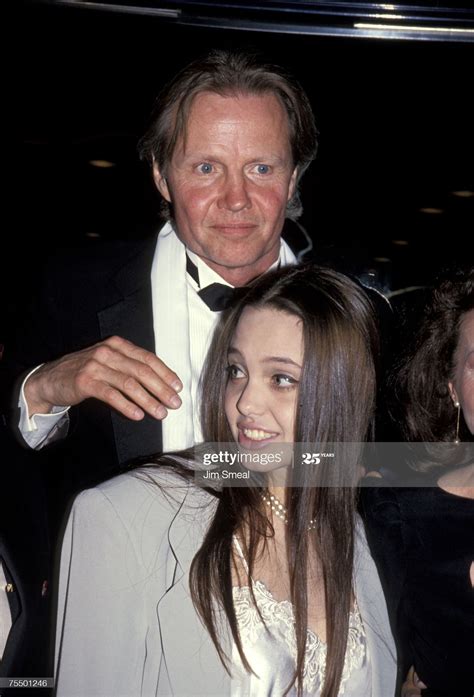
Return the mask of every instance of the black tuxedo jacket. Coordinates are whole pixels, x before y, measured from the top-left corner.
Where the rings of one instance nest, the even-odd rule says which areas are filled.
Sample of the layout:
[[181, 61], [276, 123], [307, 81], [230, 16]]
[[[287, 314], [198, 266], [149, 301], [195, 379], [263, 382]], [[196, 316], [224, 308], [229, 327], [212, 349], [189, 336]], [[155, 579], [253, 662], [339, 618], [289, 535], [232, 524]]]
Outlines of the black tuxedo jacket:
[[32, 304], [18, 319], [15, 336], [6, 343], [0, 367], [0, 394], [2, 406], [0, 422], [0, 555], [11, 590], [8, 595], [12, 616], [12, 625], [1, 664], [1, 675], [11, 677], [44, 677], [52, 675], [53, 631], [50, 599], [55, 597], [54, 556], [59, 550], [56, 544], [69, 502], [79, 490], [119, 472], [129, 459], [161, 450], [161, 424], [147, 416], [142, 422], [130, 422], [96, 400], [89, 400], [71, 409], [68, 435], [38, 451], [28, 448], [19, 434], [16, 441], [11, 434], [17, 429], [19, 414], [17, 406], [18, 390], [25, 373], [37, 365], [91, 345], [115, 333], [149, 350], [154, 351], [154, 341], [150, 273], [156, 242], [156, 236], [137, 242], [118, 242], [93, 245], [64, 253], [45, 268], [31, 294]]
[[[156, 240], [155, 236], [136, 242], [115, 242], [69, 251], [58, 258], [44, 270], [28, 312], [19, 320], [15, 340], [6, 344], [1, 369], [0, 385], [9, 422], [16, 430], [19, 416], [17, 405], [18, 389], [25, 372], [37, 365], [89, 346], [112, 335], [119, 335], [148, 350], [154, 351], [154, 339], [150, 275]], [[88, 400], [70, 409], [70, 422], [67, 436], [36, 452], [36, 461], [41, 464], [45, 479], [54, 528], [62, 517], [67, 501], [80, 489], [113, 475], [122, 469], [126, 462], [140, 455], [147, 455], [161, 450], [161, 423], [147, 416], [140, 422], [132, 422], [96, 400]], [[19, 443], [24, 440], [18, 435]]]
[[52, 675], [52, 665], [50, 651], [50, 610], [51, 588], [50, 558], [44, 489], [41, 476], [34, 454], [24, 450], [20, 450], [5, 427], [0, 426], [0, 446], [1, 456], [0, 479], [0, 559], [8, 586], [6, 596], [10, 604], [11, 626], [0, 666], [0, 677], [48, 677]]

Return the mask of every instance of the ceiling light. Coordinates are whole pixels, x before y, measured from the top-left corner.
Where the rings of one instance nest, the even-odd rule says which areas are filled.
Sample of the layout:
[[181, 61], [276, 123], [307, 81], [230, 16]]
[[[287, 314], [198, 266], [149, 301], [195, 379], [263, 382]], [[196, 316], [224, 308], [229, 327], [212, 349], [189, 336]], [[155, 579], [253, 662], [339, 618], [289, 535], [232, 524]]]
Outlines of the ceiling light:
[[458, 190], [452, 192], [452, 195], [461, 198], [470, 198], [474, 197], [474, 191], [466, 190]]
[[103, 169], [115, 167], [116, 163], [107, 160], [99, 159], [92, 159], [94, 160], [89, 160], [88, 164], [94, 167], [99, 168], [103, 168]]

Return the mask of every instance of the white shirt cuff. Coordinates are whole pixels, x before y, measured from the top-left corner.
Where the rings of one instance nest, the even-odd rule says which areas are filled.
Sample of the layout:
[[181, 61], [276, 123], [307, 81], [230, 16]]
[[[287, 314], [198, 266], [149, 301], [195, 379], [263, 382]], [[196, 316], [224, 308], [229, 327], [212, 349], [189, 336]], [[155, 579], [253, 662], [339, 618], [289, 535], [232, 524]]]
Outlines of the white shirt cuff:
[[66, 426], [64, 422], [69, 420], [68, 414], [69, 406], [54, 406], [48, 414], [34, 414], [29, 417], [28, 408], [24, 392], [26, 382], [32, 374], [41, 367], [42, 364], [30, 371], [23, 381], [21, 386], [18, 405], [20, 410], [19, 430], [23, 438], [29, 447], [33, 449], [38, 449], [60, 436], [64, 429], [59, 426]]

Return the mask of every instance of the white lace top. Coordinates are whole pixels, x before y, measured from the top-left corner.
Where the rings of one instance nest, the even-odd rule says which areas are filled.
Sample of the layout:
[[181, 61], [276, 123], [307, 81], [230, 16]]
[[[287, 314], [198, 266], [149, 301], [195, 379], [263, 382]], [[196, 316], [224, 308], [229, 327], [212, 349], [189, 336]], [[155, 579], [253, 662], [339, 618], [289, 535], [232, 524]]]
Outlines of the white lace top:
[[[282, 697], [292, 677], [296, 664], [296, 641], [293, 607], [289, 600], [277, 601], [263, 582], [251, 580], [257, 605], [264, 620], [264, 626], [254, 605], [249, 587], [233, 587], [233, 597], [239, 630], [245, 654], [255, 674], [247, 673], [234, 644], [231, 689], [231, 697]], [[371, 697], [371, 670], [364, 627], [356, 603], [354, 611], [350, 613], [348, 641], [339, 695], [346, 697]], [[327, 646], [314, 632], [308, 629], [303, 680], [303, 697], [319, 697], [324, 682]], [[246, 568], [247, 566], [237, 539], [235, 544]], [[296, 695], [296, 687], [288, 693], [289, 697]]]

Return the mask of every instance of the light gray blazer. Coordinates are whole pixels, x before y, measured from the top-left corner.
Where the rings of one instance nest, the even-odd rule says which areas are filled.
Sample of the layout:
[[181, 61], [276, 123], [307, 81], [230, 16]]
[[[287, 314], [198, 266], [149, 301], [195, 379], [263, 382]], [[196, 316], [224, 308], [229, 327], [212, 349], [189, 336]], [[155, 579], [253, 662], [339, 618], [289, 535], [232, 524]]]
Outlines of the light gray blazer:
[[[214, 497], [168, 473], [153, 469], [153, 479], [167, 488], [172, 498], [164, 495], [154, 482], [144, 480], [142, 473], [122, 475], [80, 494], [73, 505], [64, 538], [61, 560], [56, 645], [56, 683], [58, 697], [151, 697], [157, 695], [224, 697], [230, 694], [230, 682], [207, 631], [201, 623], [192, 603], [189, 588], [189, 571], [192, 560], [200, 546], [216, 505]], [[355, 593], [365, 627], [372, 666], [372, 697], [393, 697], [395, 689], [395, 650], [379, 579], [360, 524], [358, 528], [354, 574]], [[229, 655], [231, 644], [227, 624], [223, 622], [222, 643]]]

